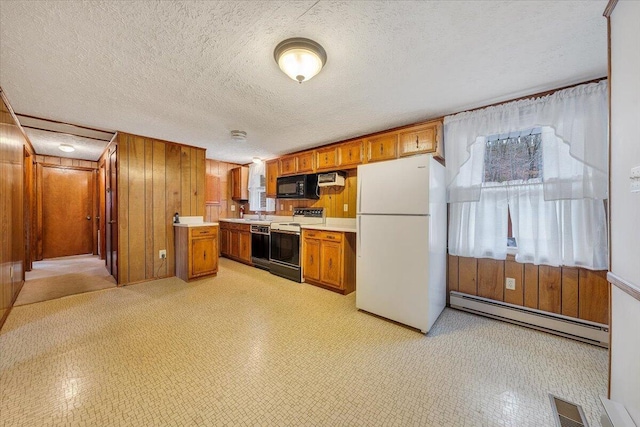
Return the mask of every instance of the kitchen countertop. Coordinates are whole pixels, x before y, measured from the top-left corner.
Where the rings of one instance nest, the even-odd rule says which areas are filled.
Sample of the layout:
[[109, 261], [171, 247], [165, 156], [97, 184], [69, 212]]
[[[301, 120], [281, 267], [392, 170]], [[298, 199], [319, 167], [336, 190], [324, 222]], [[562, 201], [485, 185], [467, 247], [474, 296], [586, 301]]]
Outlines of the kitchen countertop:
[[217, 226], [220, 224], [216, 222], [203, 222], [201, 223], [177, 223], [179, 224], [174, 223], [173, 226], [176, 227], [186, 227], [190, 228], [194, 227], [211, 226]]
[[325, 224], [302, 224], [301, 227], [303, 229], [310, 229], [326, 231], [348, 232], [353, 233], [357, 232], [356, 224], [356, 220], [353, 218], [326, 218]]
[[220, 218], [219, 221], [224, 222], [238, 223], [243, 224], [264, 225], [270, 225], [270, 224], [275, 221], [269, 220], [262, 220], [231, 218]]

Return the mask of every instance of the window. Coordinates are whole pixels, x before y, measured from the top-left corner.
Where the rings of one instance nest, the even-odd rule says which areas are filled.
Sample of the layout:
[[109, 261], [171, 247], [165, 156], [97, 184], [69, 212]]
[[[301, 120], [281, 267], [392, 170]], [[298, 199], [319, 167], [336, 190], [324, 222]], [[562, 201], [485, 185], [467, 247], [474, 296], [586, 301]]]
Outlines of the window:
[[485, 144], [483, 183], [491, 182], [500, 183], [519, 180], [524, 181], [535, 178], [542, 178], [542, 169], [543, 165], [541, 128], [508, 135], [495, 135], [487, 138]]

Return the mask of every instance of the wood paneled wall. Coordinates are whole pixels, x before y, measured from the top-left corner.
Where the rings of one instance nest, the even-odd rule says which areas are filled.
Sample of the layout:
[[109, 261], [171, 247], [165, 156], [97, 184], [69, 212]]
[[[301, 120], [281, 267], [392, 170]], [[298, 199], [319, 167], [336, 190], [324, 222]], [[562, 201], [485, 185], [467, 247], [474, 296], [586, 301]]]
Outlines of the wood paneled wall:
[[[205, 216], [205, 149], [186, 146], [175, 143], [123, 133], [118, 133], [115, 141], [118, 148], [118, 230], [119, 234], [118, 249], [118, 284], [127, 284], [175, 275], [173, 215], [176, 211], [182, 216]], [[164, 248], [167, 252], [167, 258], [163, 262], [157, 254]]]
[[[234, 218], [239, 216], [239, 209], [240, 203], [233, 201], [231, 198], [232, 191], [230, 185], [229, 174], [232, 168], [240, 167], [240, 164], [228, 163], [221, 161], [210, 159], [206, 159], [206, 174], [207, 178], [206, 185], [206, 191], [212, 195], [211, 199], [216, 200], [213, 202], [207, 202], [205, 208], [205, 221], [216, 222], [221, 218]], [[234, 211], [231, 210], [231, 206], [234, 206]], [[245, 207], [248, 208], [248, 202]]]
[[[316, 200], [298, 200], [278, 199], [276, 202], [276, 215], [292, 215], [293, 208], [302, 207], [321, 207], [325, 208], [327, 217], [343, 218], [356, 218], [357, 184], [357, 169], [352, 169], [347, 171], [347, 175], [344, 187], [320, 187], [320, 199]], [[347, 204], [347, 211], [344, 210], [344, 204]]]
[[0, 108], [0, 326], [1, 328], [24, 282], [24, 194], [24, 148], [27, 142], [4, 94], [0, 88], [0, 94], [2, 101]]
[[[608, 283], [606, 279], [606, 271], [595, 271], [571, 267], [552, 267], [543, 265], [523, 264], [516, 262], [511, 255], [506, 261], [460, 257], [448, 255], [448, 289], [531, 308], [605, 324], [609, 321], [608, 309], [609, 305]], [[506, 277], [514, 278], [516, 283], [515, 290], [507, 290], [505, 286]]]

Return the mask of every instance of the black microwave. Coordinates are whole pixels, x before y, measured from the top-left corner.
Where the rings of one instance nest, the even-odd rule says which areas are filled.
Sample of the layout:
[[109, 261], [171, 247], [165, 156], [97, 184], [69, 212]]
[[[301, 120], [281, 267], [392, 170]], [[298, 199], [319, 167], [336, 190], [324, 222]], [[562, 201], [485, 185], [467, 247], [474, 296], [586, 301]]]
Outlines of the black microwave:
[[279, 177], [277, 179], [277, 198], [282, 199], [319, 199], [318, 183], [317, 174], [306, 174], [304, 175], [299, 175]]

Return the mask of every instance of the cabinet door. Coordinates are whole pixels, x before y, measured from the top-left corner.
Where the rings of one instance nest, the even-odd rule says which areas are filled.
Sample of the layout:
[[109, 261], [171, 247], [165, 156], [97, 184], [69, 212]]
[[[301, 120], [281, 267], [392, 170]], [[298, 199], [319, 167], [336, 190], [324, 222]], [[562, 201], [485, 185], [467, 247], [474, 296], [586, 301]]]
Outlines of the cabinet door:
[[230, 230], [230, 239], [229, 237], [230, 245], [229, 243], [230, 249], [229, 253], [231, 257], [233, 257], [238, 258], [240, 253], [240, 242], [239, 235], [240, 235], [239, 231], [235, 230]]
[[342, 288], [342, 273], [341, 269], [342, 253], [342, 246], [340, 243], [329, 241], [322, 241], [321, 250], [321, 276], [320, 280], [325, 284], [339, 288]]
[[304, 259], [303, 270], [304, 278], [319, 281], [320, 279], [320, 240], [316, 239], [305, 238], [303, 242], [303, 249]]
[[207, 174], [205, 181], [205, 204], [220, 204], [220, 177], [211, 174]]
[[297, 173], [306, 173], [314, 171], [313, 152], [300, 153], [297, 157]]
[[250, 232], [239, 232], [239, 252], [238, 257], [242, 260], [247, 262], [251, 262], [251, 236]]
[[280, 171], [281, 175], [293, 174], [297, 172], [297, 156], [286, 156], [288, 157], [283, 157], [279, 159]]
[[337, 151], [335, 147], [328, 147], [330, 148], [321, 149], [316, 151], [316, 164], [317, 170], [328, 170], [333, 169], [337, 167]]
[[248, 200], [248, 167], [242, 166], [243, 167], [238, 167], [231, 170], [230, 175], [232, 183], [232, 199], [234, 200], [241, 201]]
[[436, 151], [437, 126], [435, 125], [424, 126], [420, 128], [415, 128], [406, 130], [399, 133], [399, 150], [400, 156], [404, 156], [422, 153], [431, 153]]
[[394, 133], [380, 136], [372, 139], [367, 140], [368, 150], [368, 155], [367, 160], [371, 162], [394, 159], [397, 158], [397, 134]]
[[226, 255], [230, 255], [230, 230], [225, 228], [221, 228], [220, 230], [221, 242], [221, 246], [220, 250], [221, 254]]
[[362, 140], [359, 140], [340, 145], [337, 149], [338, 153], [338, 165], [342, 167], [349, 166], [356, 166], [362, 162], [363, 158], [362, 151], [363, 153], [363, 144]]
[[266, 162], [266, 197], [270, 197], [275, 198], [277, 194], [277, 188], [278, 166], [278, 160], [274, 160]]
[[218, 258], [217, 253], [217, 241], [215, 237], [207, 237], [209, 238], [195, 239], [192, 240], [192, 256], [190, 278], [215, 272], [217, 269]]

